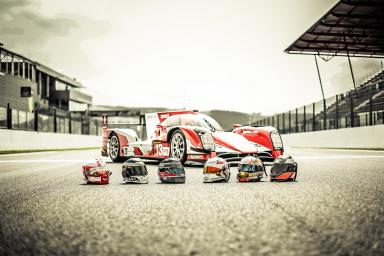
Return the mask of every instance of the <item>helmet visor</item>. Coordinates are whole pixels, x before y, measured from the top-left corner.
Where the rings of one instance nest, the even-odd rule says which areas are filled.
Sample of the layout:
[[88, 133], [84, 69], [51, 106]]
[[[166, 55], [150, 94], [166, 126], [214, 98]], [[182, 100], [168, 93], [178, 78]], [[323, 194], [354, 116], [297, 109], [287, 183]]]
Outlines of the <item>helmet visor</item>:
[[221, 172], [221, 168], [212, 166], [205, 166], [203, 172], [204, 174], [209, 173], [216, 173]]
[[144, 167], [140, 166], [128, 166], [126, 170], [127, 174], [131, 176], [140, 176], [147, 175], [147, 171]]
[[240, 164], [239, 166], [239, 170], [245, 172], [251, 172], [255, 171], [255, 167], [256, 167], [255, 165], [247, 164]]
[[177, 174], [175, 175], [184, 174], [185, 172], [183, 166], [180, 164], [170, 163], [172, 164], [165, 164], [159, 168], [160, 172], [168, 172], [172, 174]]

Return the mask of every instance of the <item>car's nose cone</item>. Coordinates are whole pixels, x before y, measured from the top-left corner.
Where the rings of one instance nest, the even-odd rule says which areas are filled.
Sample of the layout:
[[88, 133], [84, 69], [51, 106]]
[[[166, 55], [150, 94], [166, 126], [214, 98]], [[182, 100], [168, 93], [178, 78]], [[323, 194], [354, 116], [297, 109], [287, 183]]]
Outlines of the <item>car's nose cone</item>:
[[254, 145], [242, 136], [238, 134], [230, 132], [215, 132], [213, 135], [216, 144], [218, 144], [221, 146], [243, 153], [256, 153], [257, 149], [255, 145]]

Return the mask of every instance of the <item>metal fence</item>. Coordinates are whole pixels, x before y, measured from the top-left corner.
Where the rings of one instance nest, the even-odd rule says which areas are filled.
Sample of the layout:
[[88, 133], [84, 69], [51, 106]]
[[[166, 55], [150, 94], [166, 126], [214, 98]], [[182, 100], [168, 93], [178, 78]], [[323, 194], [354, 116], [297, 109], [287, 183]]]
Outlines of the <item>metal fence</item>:
[[[307, 105], [299, 107], [283, 113], [276, 114], [267, 118], [252, 123], [252, 125], [265, 126], [274, 126], [283, 134], [315, 131], [365, 126], [371, 125], [384, 124], [384, 79], [379, 79], [374, 82], [370, 81], [354, 90], [341, 94]], [[384, 78], [384, 72], [380, 75]]]
[[101, 117], [91, 117], [84, 113], [78, 112], [70, 112], [59, 109], [53, 108], [36, 110], [32, 112], [23, 111], [11, 108], [10, 104], [6, 107], [0, 107], [0, 128], [44, 132], [63, 133], [74, 134], [95, 135], [97, 136], [102, 134], [102, 124]]

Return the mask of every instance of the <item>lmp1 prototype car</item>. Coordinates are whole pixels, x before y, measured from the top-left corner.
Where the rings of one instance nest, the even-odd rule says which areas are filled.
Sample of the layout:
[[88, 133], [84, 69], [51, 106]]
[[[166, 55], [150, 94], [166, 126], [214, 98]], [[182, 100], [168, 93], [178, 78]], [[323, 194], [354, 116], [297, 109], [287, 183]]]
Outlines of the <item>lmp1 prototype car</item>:
[[117, 128], [118, 124], [108, 123], [108, 116], [103, 116], [103, 135], [102, 156], [109, 156], [114, 161], [120, 161], [125, 158], [139, 157], [137, 158], [162, 160], [168, 158], [178, 159], [183, 164], [186, 162], [205, 162], [209, 159], [218, 156], [225, 159], [229, 162], [236, 161], [240, 161], [242, 157], [249, 155], [258, 156], [262, 161], [273, 162], [276, 157], [283, 154], [283, 145], [279, 134], [275, 128], [269, 127], [236, 126], [232, 132], [225, 132], [221, 126], [212, 118], [197, 111], [187, 110], [181, 111], [174, 111], [151, 113], [145, 114], [145, 118], [146, 140], [140, 140], [133, 129], [123, 128]]

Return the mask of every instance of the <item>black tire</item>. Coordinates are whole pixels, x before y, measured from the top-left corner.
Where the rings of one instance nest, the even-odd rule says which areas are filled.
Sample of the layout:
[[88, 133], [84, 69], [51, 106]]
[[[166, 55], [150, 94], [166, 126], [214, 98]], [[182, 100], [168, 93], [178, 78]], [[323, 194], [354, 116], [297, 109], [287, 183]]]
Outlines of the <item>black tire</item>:
[[185, 136], [181, 130], [175, 130], [172, 135], [169, 144], [170, 142], [170, 150], [169, 157], [172, 158], [179, 160], [182, 164], [184, 164], [187, 158], [187, 145], [186, 141]]
[[109, 155], [113, 162], [117, 162], [121, 161], [120, 152], [120, 146], [119, 139], [117, 135], [118, 134], [113, 134], [110, 139], [108, 144], [109, 154]]

